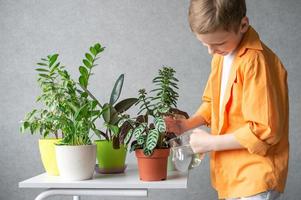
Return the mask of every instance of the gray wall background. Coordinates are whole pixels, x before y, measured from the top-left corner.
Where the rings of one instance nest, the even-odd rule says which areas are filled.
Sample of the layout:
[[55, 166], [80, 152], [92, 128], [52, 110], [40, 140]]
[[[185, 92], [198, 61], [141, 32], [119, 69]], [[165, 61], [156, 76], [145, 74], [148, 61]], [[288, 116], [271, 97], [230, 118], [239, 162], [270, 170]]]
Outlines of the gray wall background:
[[[205, 49], [196, 39], [190, 31], [187, 19], [189, 0], [92, 0], [88, 1], [80, 0], [57, 0], [49, 1], [27, 0], [0, 0], [0, 131], [0, 200], [32, 200], [40, 190], [24, 189], [18, 189], [18, 182], [43, 172], [42, 165], [40, 161], [37, 143], [39, 136], [23, 135], [19, 133], [19, 121], [23, 118], [24, 114], [36, 106], [35, 99], [39, 92], [36, 81], [35, 64], [41, 58], [51, 53], [58, 52], [61, 60], [72, 73], [74, 78], [78, 77], [78, 67], [84, 54], [93, 43], [99, 42], [106, 46], [91, 81], [91, 89], [101, 102], [108, 100], [113, 83], [120, 73], [126, 73], [126, 77], [122, 97], [131, 97], [136, 95], [138, 90], [143, 87], [150, 89], [152, 79], [162, 65], [172, 66], [176, 69], [180, 84], [180, 94], [179, 107], [192, 114], [200, 104], [200, 100], [210, 69], [210, 57]], [[300, 162], [301, 144], [300, 132], [301, 104], [301, 73], [300, 62], [301, 28], [300, 21], [301, 2], [297, 0], [247, 0], [248, 14], [251, 23], [259, 33], [263, 41], [277, 53], [288, 70], [289, 78], [290, 110], [290, 140], [291, 148], [289, 172], [287, 186], [284, 199], [295, 200], [301, 197], [301, 166]], [[200, 167], [192, 171], [189, 176], [189, 186], [187, 190], [169, 190], [151, 191], [148, 198], [153, 200], [166, 199], [196, 199], [201, 200], [216, 199], [216, 192], [210, 187], [209, 166], [207, 157]], [[135, 161], [133, 155], [129, 155], [128, 162]], [[89, 196], [82, 199], [97, 199]], [[120, 198], [101, 198], [105, 199], [122, 199]]]

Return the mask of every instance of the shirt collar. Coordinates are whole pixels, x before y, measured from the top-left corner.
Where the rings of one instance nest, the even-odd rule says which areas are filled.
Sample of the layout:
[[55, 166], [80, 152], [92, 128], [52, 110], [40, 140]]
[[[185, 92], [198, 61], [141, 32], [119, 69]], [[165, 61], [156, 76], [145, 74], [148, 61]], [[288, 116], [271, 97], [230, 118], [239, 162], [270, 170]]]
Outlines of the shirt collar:
[[248, 31], [245, 33], [241, 42], [238, 49], [238, 56], [242, 56], [247, 50], [248, 49], [263, 50], [262, 46], [258, 33], [250, 26], [249, 25]]

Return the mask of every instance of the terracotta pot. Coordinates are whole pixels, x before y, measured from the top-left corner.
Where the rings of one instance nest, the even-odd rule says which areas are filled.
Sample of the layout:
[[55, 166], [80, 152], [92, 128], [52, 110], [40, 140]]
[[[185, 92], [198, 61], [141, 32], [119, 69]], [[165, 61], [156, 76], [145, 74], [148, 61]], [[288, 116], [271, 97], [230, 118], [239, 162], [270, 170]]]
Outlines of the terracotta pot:
[[167, 162], [170, 150], [171, 149], [155, 149], [153, 154], [150, 156], [145, 156], [142, 149], [136, 149], [135, 152], [138, 162], [138, 168], [139, 172], [140, 180], [147, 181], [156, 181], [165, 180], [167, 177]]

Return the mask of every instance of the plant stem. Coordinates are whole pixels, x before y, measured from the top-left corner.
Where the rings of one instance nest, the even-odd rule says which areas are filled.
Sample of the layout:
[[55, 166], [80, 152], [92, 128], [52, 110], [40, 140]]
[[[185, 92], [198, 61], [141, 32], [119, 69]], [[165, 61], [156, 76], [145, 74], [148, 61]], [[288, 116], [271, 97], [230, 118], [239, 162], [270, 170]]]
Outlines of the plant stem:
[[95, 101], [97, 102], [97, 103], [100, 107], [101, 108], [103, 109], [103, 107], [99, 102], [90, 91], [79, 84], [82, 89]]
[[142, 97], [143, 105], [144, 103], [146, 110], [147, 108], [147, 112], [151, 115], [152, 115], [152, 112], [146, 103], [145, 97]]

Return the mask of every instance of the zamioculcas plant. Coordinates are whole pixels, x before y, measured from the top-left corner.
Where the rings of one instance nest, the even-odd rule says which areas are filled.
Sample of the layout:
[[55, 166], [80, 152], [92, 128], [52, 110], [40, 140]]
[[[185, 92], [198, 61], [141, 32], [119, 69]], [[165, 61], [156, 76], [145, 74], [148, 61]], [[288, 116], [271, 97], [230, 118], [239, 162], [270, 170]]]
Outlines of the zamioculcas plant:
[[63, 113], [58, 119], [61, 129], [64, 134], [64, 137], [60, 143], [55, 147], [57, 158], [58, 167], [62, 178], [68, 180], [83, 180], [92, 178], [96, 161], [96, 145], [91, 142], [91, 133], [96, 127], [94, 123], [105, 109], [98, 102], [91, 98], [87, 92], [87, 88], [89, 84], [89, 80], [92, 74], [92, 70], [96, 66], [95, 61], [97, 60], [98, 56], [104, 49], [100, 44], [96, 44], [90, 48], [90, 52], [85, 54], [85, 59], [83, 59], [83, 65], [79, 67], [80, 76], [79, 79], [80, 88], [70, 77], [69, 73], [65, 70], [58, 72], [62, 81], [61, 87], [62, 87], [67, 95], [60, 103], [60, 108]]
[[[70, 77], [70, 76], [66, 70], [59, 70], [58, 72], [62, 80], [62, 87], [67, 95], [67, 96], [60, 104], [60, 109], [65, 114], [58, 118], [59, 122], [61, 125], [61, 129], [64, 134], [64, 137], [61, 144], [68, 145], [83, 145], [92, 143], [90, 137], [90, 131], [96, 129], [95, 122], [103, 112], [105, 108], [103, 108], [99, 102], [89, 97], [87, 92], [87, 88], [91, 74], [92, 69], [96, 66], [95, 61], [97, 60], [97, 56], [105, 49], [100, 44], [96, 44], [90, 48], [90, 52], [85, 54], [85, 59], [83, 59], [83, 65], [79, 67], [80, 76], [79, 79], [79, 83], [82, 89], [76, 87], [76, 83]], [[102, 109], [100, 111], [97, 105]]]

